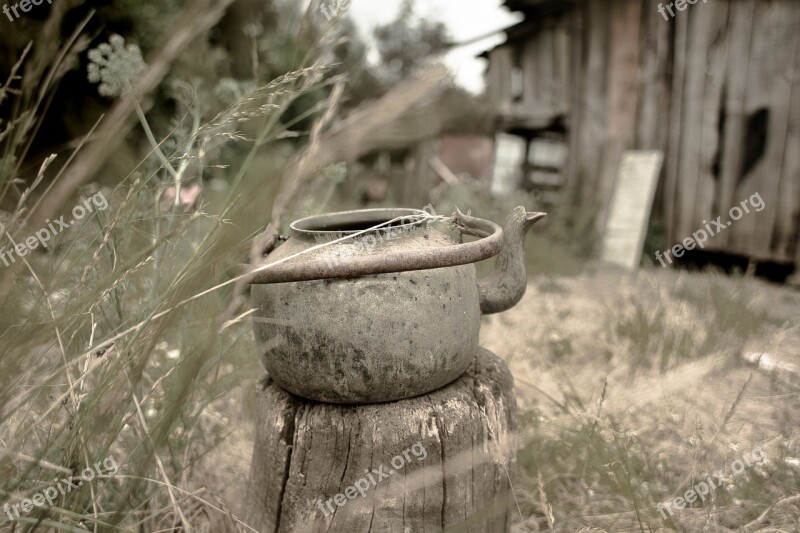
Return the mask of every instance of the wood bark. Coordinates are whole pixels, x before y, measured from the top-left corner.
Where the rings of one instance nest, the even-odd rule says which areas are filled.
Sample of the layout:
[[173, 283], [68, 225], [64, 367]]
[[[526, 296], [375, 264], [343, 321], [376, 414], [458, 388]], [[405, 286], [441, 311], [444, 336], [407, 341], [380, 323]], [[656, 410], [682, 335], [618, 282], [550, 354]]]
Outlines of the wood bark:
[[422, 396], [392, 403], [351, 406], [317, 403], [288, 394], [266, 378], [259, 386], [257, 430], [245, 512], [247, 524], [262, 532], [323, 532], [327, 533], [455, 531], [497, 533], [510, 530], [512, 504], [511, 481], [515, 464], [515, 401], [513, 380], [504, 362], [486, 350], [481, 349], [465, 375], [444, 388]]

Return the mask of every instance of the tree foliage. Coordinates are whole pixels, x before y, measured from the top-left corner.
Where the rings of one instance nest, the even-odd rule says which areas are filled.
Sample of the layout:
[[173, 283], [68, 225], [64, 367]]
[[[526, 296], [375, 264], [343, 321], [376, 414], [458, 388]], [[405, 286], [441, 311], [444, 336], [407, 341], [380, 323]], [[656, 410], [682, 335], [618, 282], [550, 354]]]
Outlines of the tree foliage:
[[414, 0], [404, 0], [395, 19], [389, 23], [376, 28], [374, 34], [382, 65], [378, 69], [382, 81], [390, 85], [407, 77], [426, 60], [445, 51], [451, 41], [446, 26], [442, 22], [428, 20], [414, 15]]

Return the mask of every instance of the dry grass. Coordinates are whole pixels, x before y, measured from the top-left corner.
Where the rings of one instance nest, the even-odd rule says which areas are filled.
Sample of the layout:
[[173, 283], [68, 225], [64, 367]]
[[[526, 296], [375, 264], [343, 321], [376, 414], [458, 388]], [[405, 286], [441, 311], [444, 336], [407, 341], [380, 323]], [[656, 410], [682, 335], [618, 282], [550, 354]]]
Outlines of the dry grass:
[[[36, 183], [26, 184], [18, 169], [31, 164], [27, 152], [33, 129], [46, 109], [34, 96], [54, 90], [56, 77], [38, 87], [27, 82], [29, 76], [50, 68], [63, 75], [57, 64], [28, 67], [23, 78], [13, 72], [0, 97], [14, 99], [22, 115], [1, 121], [0, 191], [17, 206], [13, 212], [0, 212], [0, 236], [5, 250], [35, 233], [59, 206], [66, 212], [99, 189], [89, 182], [125, 139], [128, 118], [134, 111], [152, 151], [115, 186], [102, 188], [109, 209], [93, 213], [8, 267], [0, 267], [0, 477], [0, 504], [18, 505], [54, 483], [53, 474], [77, 478], [83, 469], [110, 456], [120, 466], [117, 474], [100, 477], [10, 521], [4, 509], [0, 517], [0, 529], [11, 531], [227, 531], [250, 530], [237, 516], [243, 478], [236, 469], [248, 462], [250, 436], [247, 424], [237, 424], [247, 406], [261, 367], [246, 308], [235, 297], [230, 272], [247, 259], [253, 238], [269, 222], [274, 199], [279, 198], [272, 230], [278, 231], [279, 215], [303, 193], [306, 203], [316, 204], [307, 183], [322, 168], [346, 156], [357, 159], [364, 151], [409, 142], [438, 130], [439, 120], [419, 121], [448, 81], [441, 68], [402, 84], [381, 100], [356, 109], [348, 118], [339, 117], [335, 103], [339, 90], [318, 102], [303, 116], [316, 119], [309, 138], [295, 150], [269, 150], [270, 143], [307, 136], [283, 115], [298, 98], [319, 93], [342, 80], [326, 77], [328, 66], [308, 56], [304, 65], [247, 93], [226, 109], [204, 116], [196, 89], [186, 84], [183, 97], [177, 100], [176, 129], [160, 139], [153, 133], [146, 112], [126, 94], [88, 138], [75, 143], [76, 151], [57, 172], [43, 166]], [[205, 11], [208, 0], [190, 2], [175, 33], [144, 73], [136, 95], [156, 86], [177, 51], [221, 14], [227, 2]], [[197, 203], [182, 205], [180, 189], [191, 185], [198, 172], [210, 167], [232, 167], [225, 192], [208, 191]], [[71, 57], [84, 53], [88, 40], [79, 37], [80, 27], [63, 50]], [[235, 161], [225, 161], [219, 146], [227, 142], [244, 144]], [[326, 35], [318, 46], [331, 45]]]
[[[799, 294], [749, 279], [730, 279], [712, 274], [691, 274], [668, 271], [643, 271], [634, 276], [602, 269], [572, 278], [535, 278], [524, 300], [512, 311], [486, 319], [481, 343], [507, 359], [516, 378], [523, 419], [517, 485], [526, 521], [516, 526], [518, 531], [549, 530], [547, 504], [552, 510], [555, 531], [736, 531], [766, 512], [748, 531], [796, 531], [800, 528], [798, 500], [780, 500], [800, 494], [800, 383], [792, 375], [766, 373], [742, 361], [744, 352], [768, 353], [782, 361], [800, 363]], [[703, 505], [700, 501], [664, 519], [654, 506], [684, 493], [710, 473], [724, 469], [759, 446], [764, 449], [769, 462], [732, 478]]]

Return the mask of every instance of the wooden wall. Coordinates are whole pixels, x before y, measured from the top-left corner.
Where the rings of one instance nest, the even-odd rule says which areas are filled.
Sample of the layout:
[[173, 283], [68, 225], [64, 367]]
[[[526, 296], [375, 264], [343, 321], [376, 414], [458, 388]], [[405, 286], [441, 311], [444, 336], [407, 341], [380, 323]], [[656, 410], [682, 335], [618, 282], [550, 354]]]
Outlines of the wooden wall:
[[[679, 242], [720, 214], [727, 221], [729, 209], [758, 192], [766, 204], [764, 211], [747, 215], [707, 243], [706, 249], [746, 255], [757, 259], [800, 263], [800, 0], [700, 0], [666, 22], [652, 0], [586, 0], [563, 12], [535, 22], [535, 30], [523, 46], [526, 96], [522, 100], [541, 116], [567, 115], [570, 152], [566, 178], [586, 204], [595, 202], [601, 208], [596, 224], [602, 229], [621, 153], [628, 149], [661, 149], [666, 156], [654, 213], [665, 220], [670, 244]], [[489, 61], [505, 53], [505, 61], [489, 66], [489, 95], [498, 110], [505, 105], [509, 88], [502, 82], [510, 65], [510, 43], [492, 51]]]

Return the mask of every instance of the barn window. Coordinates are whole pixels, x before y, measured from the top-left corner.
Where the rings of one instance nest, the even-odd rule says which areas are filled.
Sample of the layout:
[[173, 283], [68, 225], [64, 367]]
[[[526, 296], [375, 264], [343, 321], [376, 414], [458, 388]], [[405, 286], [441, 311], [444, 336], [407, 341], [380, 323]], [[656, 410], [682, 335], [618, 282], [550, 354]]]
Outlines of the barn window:
[[527, 160], [524, 166], [524, 180], [522, 184], [525, 189], [535, 193], [535, 196], [541, 204], [547, 206], [556, 204], [563, 185], [563, 175], [568, 153], [567, 143], [563, 134], [550, 131], [539, 131], [529, 140], [527, 156]]

